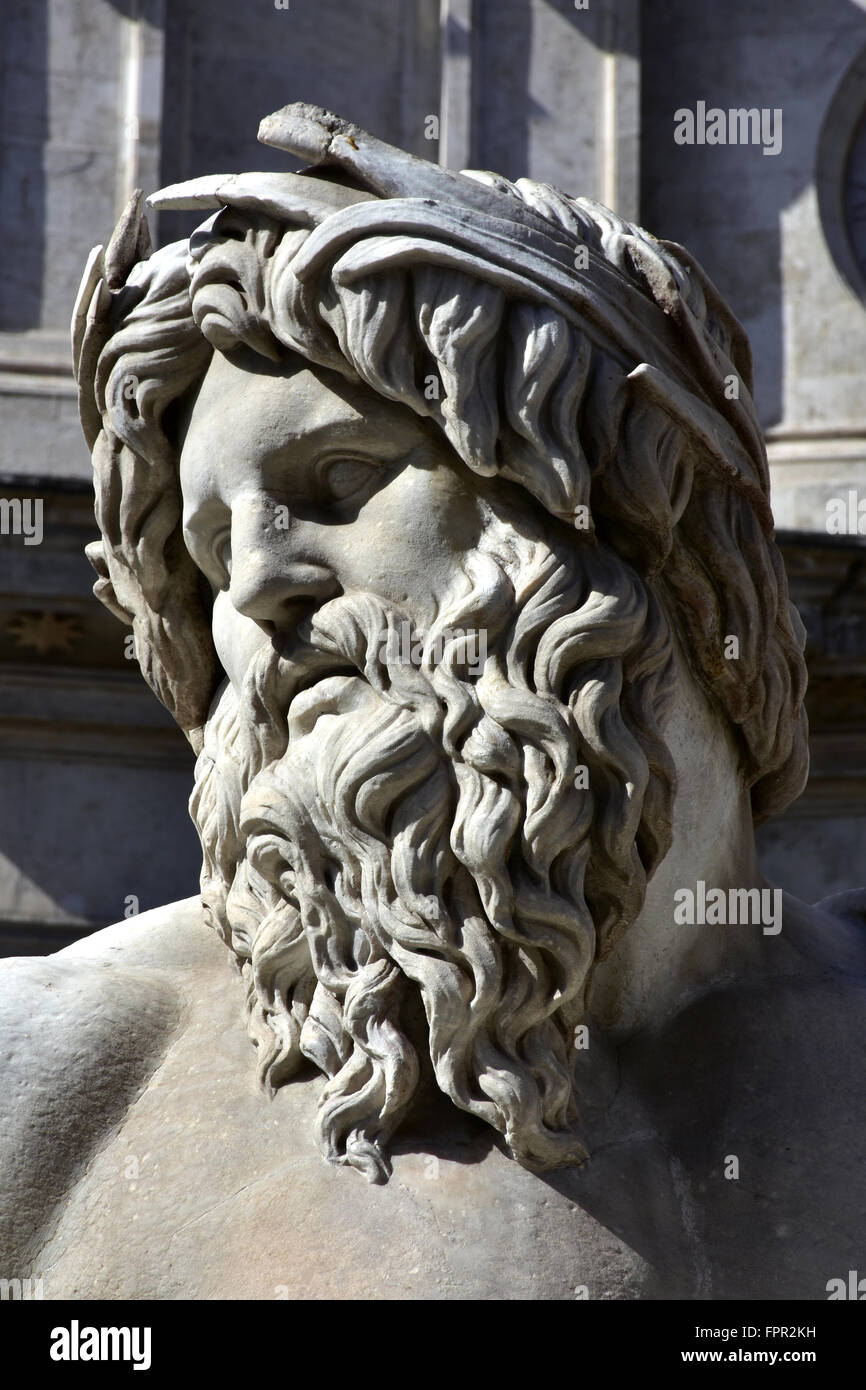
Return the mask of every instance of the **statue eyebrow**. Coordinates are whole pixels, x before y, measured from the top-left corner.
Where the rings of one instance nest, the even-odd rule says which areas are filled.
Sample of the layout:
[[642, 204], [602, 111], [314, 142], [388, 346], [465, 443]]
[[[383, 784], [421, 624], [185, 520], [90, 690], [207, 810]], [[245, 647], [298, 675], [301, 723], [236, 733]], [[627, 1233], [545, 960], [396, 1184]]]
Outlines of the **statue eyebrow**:
[[343, 453], [350, 458], [362, 460], [366, 457], [372, 463], [392, 463], [413, 451], [421, 441], [419, 437], [407, 428], [395, 428], [390, 422], [386, 432], [379, 423], [360, 418], [348, 420], [342, 419], [316, 425], [307, 432], [296, 435], [262, 454], [258, 463], [265, 477], [272, 468], [291, 468], [293, 464], [300, 470], [316, 466], [329, 456], [337, 460]]

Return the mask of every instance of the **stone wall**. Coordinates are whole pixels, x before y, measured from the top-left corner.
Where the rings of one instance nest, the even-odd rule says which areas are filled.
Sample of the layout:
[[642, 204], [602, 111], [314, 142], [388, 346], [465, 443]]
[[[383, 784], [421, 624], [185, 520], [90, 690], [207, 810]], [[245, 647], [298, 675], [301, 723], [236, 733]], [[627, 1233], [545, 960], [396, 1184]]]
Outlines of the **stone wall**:
[[[808, 793], [784, 820], [761, 832], [766, 870], [810, 899], [857, 883], [866, 834], [866, 600], [861, 541], [826, 535], [826, 497], [866, 486], [866, 429], [861, 365], [866, 355], [866, 235], [861, 246], [857, 218], [866, 42], [866, 7], [845, 1], [673, 0], [640, 5], [637, 0], [473, 0], [245, 0], [7, 0], [0, 63], [0, 215], [5, 251], [0, 267], [0, 497], [43, 502], [43, 543], [0, 535], [0, 776], [5, 794], [0, 822], [0, 951], [46, 950], [111, 919], [197, 891], [197, 845], [185, 811], [193, 762], [185, 741], [147, 691], [127, 655], [124, 630], [90, 596], [91, 575], [82, 546], [94, 537], [87, 453], [78, 428], [67, 338], [72, 301], [88, 249], [106, 238], [129, 192], [209, 171], [284, 167], [281, 156], [255, 142], [258, 118], [292, 99], [320, 103], [426, 158], [549, 180], [597, 198], [694, 251], [744, 322], [756, 348], [757, 396], [769, 441], [776, 511], [795, 595], [809, 627], [814, 768]], [[784, 134], [780, 153], [767, 157], [759, 146], [675, 144], [675, 111], [705, 107], [781, 109]], [[165, 213], [153, 232], [162, 243], [189, 231], [193, 218]]]

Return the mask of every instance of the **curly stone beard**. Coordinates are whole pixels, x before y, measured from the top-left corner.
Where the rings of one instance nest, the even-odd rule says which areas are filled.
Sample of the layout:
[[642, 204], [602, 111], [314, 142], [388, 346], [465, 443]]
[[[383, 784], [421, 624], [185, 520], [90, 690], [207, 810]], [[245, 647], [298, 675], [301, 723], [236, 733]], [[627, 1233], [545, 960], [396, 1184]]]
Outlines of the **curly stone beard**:
[[[386, 1144], [410, 1106], [419, 1073], [417, 1056], [399, 1021], [406, 989], [419, 992], [428, 1023], [430, 1056], [438, 1084], [456, 1105], [493, 1125], [519, 1163], [541, 1169], [583, 1161], [587, 1152], [578, 1136], [573, 1031], [582, 1016], [591, 972], [641, 910], [646, 882], [670, 844], [674, 768], [659, 732], [674, 687], [671, 634], [659, 603], [629, 567], [601, 546], [576, 547], [564, 558], [545, 543], [500, 531], [480, 547], [459, 597], [444, 607], [426, 633], [420, 666], [393, 661], [386, 634], [398, 632], [407, 615], [369, 594], [338, 597], [301, 625], [299, 645], [286, 656], [266, 647], [252, 663], [240, 701], [226, 685], [208, 724], [191, 806], [204, 848], [202, 893], [208, 915], [240, 961], [248, 984], [248, 1027], [259, 1050], [259, 1079], [272, 1094], [307, 1057], [329, 1078], [318, 1104], [317, 1134], [327, 1159], [356, 1167], [374, 1182], [389, 1176]], [[436, 644], [443, 629], [486, 632], [487, 653], [480, 676], [468, 671], [464, 643]]]

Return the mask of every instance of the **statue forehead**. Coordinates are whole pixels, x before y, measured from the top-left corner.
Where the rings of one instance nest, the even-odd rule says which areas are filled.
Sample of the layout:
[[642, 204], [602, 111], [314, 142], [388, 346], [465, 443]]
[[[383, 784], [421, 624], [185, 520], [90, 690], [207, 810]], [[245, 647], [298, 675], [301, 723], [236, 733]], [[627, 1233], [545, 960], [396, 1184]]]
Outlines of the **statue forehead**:
[[181, 480], [203, 467], [209, 470], [216, 455], [266, 456], [293, 444], [326, 445], [355, 440], [374, 447], [378, 441], [391, 447], [404, 441], [408, 450], [429, 434], [420, 418], [405, 405], [388, 400], [364, 384], [351, 381], [292, 354], [284, 363], [274, 364], [245, 348], [228, 355], [215, 351], [193, 400], [188, 406], [181, 425]]

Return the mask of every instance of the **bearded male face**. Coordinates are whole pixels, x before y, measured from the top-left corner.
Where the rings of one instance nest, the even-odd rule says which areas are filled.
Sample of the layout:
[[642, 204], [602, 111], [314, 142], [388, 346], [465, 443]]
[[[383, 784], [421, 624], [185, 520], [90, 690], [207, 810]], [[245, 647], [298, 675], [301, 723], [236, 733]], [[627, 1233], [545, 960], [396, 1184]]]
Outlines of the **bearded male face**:
[[430, 1059], [441, 1091], [498, 1130], [519, 1162], [540, 1169], [582, 1160], [574, 1038], [594, 972], [640, 915], [647, 884], [671, 845], [676, 776], [664, 733], [676, 687], [692, 684], [730, 746], [736, 786], [759, 821], [799, 793], [807, 770], [802, 635], [772, 536], [766, 456], [749, 390], [751, 362], [742, 330], [694, 261], [602, 208], [542, 184], [436, 169], [315, 108], [292, 106], [263, 122], [263, 139], [314, 161], [302, 174], [218, 176], [162, 191], [157, 206], [219, 208], [189, 240], [149, 254], [136, 207], [86, 271], [72, 332], [84, 430], [93, 451], [101, 541], [89, 547], [100, 597], [134, 629], [141, 670], [199, 752], [192, 811], [204, 845], [202, 896], [209, 919], [242, 964], [261, 1081], [273, 1091], [307, 1058], [329, 1077], [318, 1107], [323, 1152], [376, 1180], [388, 1176], [387, 1143], [411, 1103], [419, 1066], [400, 1014], [407, 991], [422, 1001]]
[[[578, 1161], [584, 1152], [575, 1132], [572, 1034], [598, 944], [597, 919], [609, 941], [638, 910], [646, 869], [638, 847], [649, 763], [616, 705], [624, 665], [660, 623], [637, 579], [611, 558], [580, 550], [522, 510], [520, 522], [489, 486], [469, 479], [447, 444], [408, 411], [302, 363], [253, 370], [244, 351], [215, 358], [192, 405], [180, 457], [185, 542], [213, 589], [213, 642], [228, 679], [207, 729], [193, 811], [214, 867], [204, 898], [248, 971], [252, 1032], [260, 1048], [260, 1075], [274, 1088], [307, 1056], [331, 1078], [320, 1103], [320, 1135], [326, 1154], [378, 1178], [388, 1173], [383, 1145], [411, 1102], [419, 1069], [400, 1023], [400, 1003], [407, 986], [422, 993], [436, 1078], [455, 1102], [501, 1129], [513, 1154], [531, 1166]], [[669, 649], [659, 641], [639, 680], [662, 701]], [[641, 848], [649, 860], [659, 851], [645, 827]], [[401, 639], [407, 620], [418, 639], [413, 652]], [[588, 790], [588, 767], [607, 794]]]

